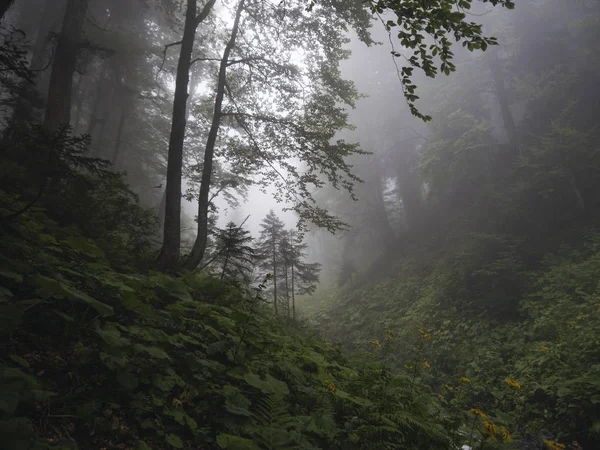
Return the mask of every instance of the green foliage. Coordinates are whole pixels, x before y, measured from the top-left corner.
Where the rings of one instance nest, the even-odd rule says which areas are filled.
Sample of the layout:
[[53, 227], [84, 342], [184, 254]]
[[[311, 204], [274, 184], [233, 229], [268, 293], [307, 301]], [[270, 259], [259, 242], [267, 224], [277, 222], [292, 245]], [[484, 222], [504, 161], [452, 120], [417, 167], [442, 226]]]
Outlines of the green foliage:
[[[147, 251], [138, 244], [152, 239], [152, 228], [120, 177], [84, 173], [67, 164], [74, 176], [62, 179], [60, 190], [52, 188], [32, 206], [1, 225], [0, 269], [0, 447], [9, 449], [150, 449], [308, 449], [423, 448], [448, 448], [449, 439], [437, 416], [440, 407], [421, 383], [410, 383], [406, 377], [392, 374], [372, 359], [350, 360], [335, 346], [318, 341], [302, 328], [286, 328], [267, 312], [264, 298], [265, 282], [252, 291], [208, 275], [188, 274], [175, 278], [143, 267]], [[1, 190], [0, 209], [3, 213], [19, 207], [24, 201], [9, 190]], [[57, 192], [72, 193], [81, 179], [91, 186], [76, 197], [66, 195], [61, 206], [55, 202]], [[80, 206], [81, 217], [59, 217], [56, 211]]]

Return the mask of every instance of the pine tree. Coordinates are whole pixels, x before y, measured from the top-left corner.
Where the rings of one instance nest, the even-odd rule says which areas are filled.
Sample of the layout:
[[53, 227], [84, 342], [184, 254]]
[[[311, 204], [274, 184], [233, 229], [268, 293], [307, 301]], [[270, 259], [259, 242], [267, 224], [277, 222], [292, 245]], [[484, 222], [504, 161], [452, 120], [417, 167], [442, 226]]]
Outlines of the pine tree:
[[278, 304], [277, 300], [278, 296], [277, 290], [278, 286], [278, 274], [282, 266], [280, 251], [280, 245], [284, 232], [284, 224], [277, 216], [272, 209], [262, 222], [261, 227], [260, 238], [257, 249], [259, 260], [259, 268], [272, 272], [273, 278], [273, 305], [275, 314], [278, 314]]
[[221, 279], [227, 277], [240, 279], [244, 282], [249, 282], [250, 280], [256, 256], [254, 248], [250, 245], [254, 238], [250, 234], [250, 232], [242, 228], [243, 224], [238, 226], [231, 220], [224, 229], [217, 229], [215, 238], [216, 244], [216, 251], [215, 262], [218, 262], [221, 273]]
[[[319, 276], [322, 266], [320, 263], [309, 263], [304, 261], [307, 255], [306, 250], [308, 245], [298, 238], [293, 230], [286, 233], [285, 239], [283, 240], [284, 246], [284, 258], [286, 269], [290, 271], [289, 278], [289, 291], [291, 294], [291, 307], [292, 317], [295, 321], [296, 316], [295, 311], [295, 295], [312, 295], [315, 291], [319, 280]], [[288, 275], [286, 270], [286, 285], [288, 280]], [[288, 297], [288, 310], [289, 308], [289, 294]]]

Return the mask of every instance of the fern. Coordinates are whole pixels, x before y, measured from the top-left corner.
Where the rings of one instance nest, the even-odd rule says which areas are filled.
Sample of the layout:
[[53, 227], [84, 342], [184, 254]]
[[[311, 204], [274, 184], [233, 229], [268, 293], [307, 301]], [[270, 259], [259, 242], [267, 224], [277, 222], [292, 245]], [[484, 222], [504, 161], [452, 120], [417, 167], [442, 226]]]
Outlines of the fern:
[[256, 439], [265, 450], [296, 450], [300, 448], [294, 438], [294, 434], [289, 432], [299, 423], [289, 412], [288, 408], [289, 404], [285, 401], [277, 396], [272, 395], [262, 399], [256, 404], [254, 409], [255, 427], [254, 435]]

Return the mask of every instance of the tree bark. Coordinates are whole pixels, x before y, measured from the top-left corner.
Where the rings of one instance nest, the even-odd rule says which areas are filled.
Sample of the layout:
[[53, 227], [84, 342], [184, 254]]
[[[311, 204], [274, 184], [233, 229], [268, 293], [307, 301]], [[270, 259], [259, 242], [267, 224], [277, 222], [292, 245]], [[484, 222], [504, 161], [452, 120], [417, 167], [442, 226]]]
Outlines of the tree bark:
[[239, 28], [241, 15], [245, 5], [245, 0], [240, 0], [237, 6], [236, 13], [231, 35], [223, 54], [220, 64], [216, 97], [213, 118], [207, 141], [204, 157], [204, 162], [199, 196], [198, 217], [198, 232], [197, 237], [191, 252], [185, 264], [185, 268], [192, 270], [196, 268], [201, 262], [204, 256], [206, 249], [208, 237], [208, 214], [210, 201], [209, 199], [214, 153], [215, 146], [222, 116], [222, 107], [225, 90], [228, 63], [231, 52], [234, 48]]
[[273, 298], [274, 308], [274, 312], [276, 316], [278, 315], [277, 292], [277, 270], [276, 247], [276, 238], [274, 229], [273, 228], [272, 237], [272, 260], [273, 268], [274, 294]]
[[124, 100], [123, 98], [123, 104], [121, 110], [121, 114], [117, 132], [114, 150], [111, 161], [114, 167], [118, 170], [119, 164], [120, 159], [121, 161], [121, 150], [123, 142], [123, 135], [126, 125], [127, 119], [129, 115], [131, 103], [131, 100], [128, 95]]
[[294, 321], [296, 320], [295, 301], [295, 294], [294, 273], [295, 261], [294, 261], [291, 266], [291, 285], [292, 305], [292, 317]]
[[171, 132], [169, 143], [167, 168], [166, 195], [163, 243], [159, 257], [159, 267], [164, 271], [175, 269], [179, 262], [181, 238], [181, 212], [183, 149], [185, 135], [189, 77], [194, 40], [197, 27], [201, 21], [205, 19], [216, 0], [210, 0], [205, 6], [200, 15], [196, 17], [197, 9], [196, 0], [187, 0], [186, 17], [177, 70], [175, 91], [173, 107]]
[[[46, 69], [47, 62], [46, 60], [48, 39], [51, 32], [60, 29], [61, 17], [64, 17], [64, 8], [65, 0], [46, 0], [43, 4], [43, 9], [41, 13], [41, 18], [35, 27], [35, 40], [32, 51], [29, 67], [38, 73], [35, 80], [35, 86], [40, 95], [39, 96], [23, 95], [17, 101], [12, 117], [12, 123], [17, 124], [21, 124], [28, 123], [35, 116], [35, 122], [42, 119], [43, 110], [38, 118], [38, 111], [43, 108], [43, 100], [48, 92], [48, 77]], [[24, 92], [30, 92], [24, 87]]]
[[11, 7], [15, 0], [0, 0], [0, 19], [1, 21], [4, 17], [4, 16], [9, 9]]
[[62, 126], [70, 124], [72, 91], [73, 91], [73, 75], [75, 71], [83, 23], [87, 9], [88, 0], [69, 0], [66, 9], [62, 28], [56, 49], [48, 93], [48, 98], [43, 126], [47, 130], [56, 130]]

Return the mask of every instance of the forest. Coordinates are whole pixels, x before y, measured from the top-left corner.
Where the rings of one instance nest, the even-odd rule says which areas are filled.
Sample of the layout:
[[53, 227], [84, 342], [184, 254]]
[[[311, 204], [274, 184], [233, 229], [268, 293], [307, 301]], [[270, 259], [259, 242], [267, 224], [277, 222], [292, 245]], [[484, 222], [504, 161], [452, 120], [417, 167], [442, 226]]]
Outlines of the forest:
[[600, 71], [600, 2], [594, 0], [27, 0], [0, 0], [0, 450], [221, 450], [594, 450], [600, 448]]

